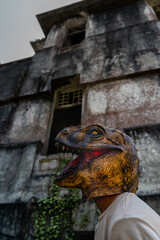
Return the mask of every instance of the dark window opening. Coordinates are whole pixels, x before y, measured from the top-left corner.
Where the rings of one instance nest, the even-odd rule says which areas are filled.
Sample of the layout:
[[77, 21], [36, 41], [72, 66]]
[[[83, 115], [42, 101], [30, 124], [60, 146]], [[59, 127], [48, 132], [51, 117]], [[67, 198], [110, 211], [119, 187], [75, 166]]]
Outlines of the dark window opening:
[[160, 20], [160, 3], [159, 5], [158, 0], [156, 4], [155, 2], [155, 7], [153, 2], [153, 6], [152, 5], [152, 1], [149, 1], [149, 4], [153, 7], [153, 11], [154, 10], [157, 16], [158, 20]]
[[160, 8], [159, 6], [159, 11], [156, 12], [156, 14], [159, 21], [160, 19]]
[[63, 47], [67, 47], [79, 44], [85, 39], [85, 26], [81, 26], [81, 27], [74, 29], [70, 30], [68, 33], [67, 40], [65, 42]]
[[85, 31], [80, 31], [78, 32], [72, 33], [68, 35], [68, 37], [67, 42], [69, 46], [75, 45], [80, 43], [84, 40], [85, 36]]
[[54, 113], [54, 117], [53, 119], [51, 131], [49, 144], [48, 149], [48, 153], [46, 154], [53, 154], [57, 153], [57, 150], [55, 146], [55, 138], [57, 135], [63, 128], [68, 127], [72, 125], [73, 126], [80, 125], [81, 123], [81, 105], [76, 105], [78, 106], [74, 106], [66, 108], [61, 108], [55, 109]]

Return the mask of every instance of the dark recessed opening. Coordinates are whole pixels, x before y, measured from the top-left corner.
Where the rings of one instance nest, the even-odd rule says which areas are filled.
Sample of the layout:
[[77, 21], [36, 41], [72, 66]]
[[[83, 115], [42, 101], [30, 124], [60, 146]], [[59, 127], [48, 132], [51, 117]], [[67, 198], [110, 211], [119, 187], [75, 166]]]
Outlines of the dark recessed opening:
[[160, 20], [160, 11], [156, 13], [158, 19]]
[[84, 232], [75, 232], [75, 235], [74, 240], [93, 240], [94, 238], [94, 232], [88, 232], [90, 231], [86, 232], [88, 231]]
[[85, 39], [85, 25], [83, 25], [79, 27], [74, 29], [69, 30], [68, 33], [67, 38], [65, 42], [63, 47], [67, 47], [79, 44]]
[[50, 137], [49, 145], [48, 149], [48, 153], [46, 154], [53, 154], [57, 153], [57, 151], [55, 147], [55, 138], [57, 135], [63, 128], [71, 126], [71, 125], [74, 126], [81, 124], [81, 105], [77, 105], [77, 106], [68, 107], [64, 108], [61, 108], [55, 109], [54, 116], [52, 124], [51, 132]]
[[80, 43], [84, 40], [85, 36], [85, 31], [78, 31], [80, 32], [76, 32], [69, 34], [68, 33], [67, 44], [69, 46], [75, 45]]
[[157, 16], [158, 20], [160, 20], [160, 4], [159, 4], [155, 6], [154, 5], [153, 9], [155, 12]]

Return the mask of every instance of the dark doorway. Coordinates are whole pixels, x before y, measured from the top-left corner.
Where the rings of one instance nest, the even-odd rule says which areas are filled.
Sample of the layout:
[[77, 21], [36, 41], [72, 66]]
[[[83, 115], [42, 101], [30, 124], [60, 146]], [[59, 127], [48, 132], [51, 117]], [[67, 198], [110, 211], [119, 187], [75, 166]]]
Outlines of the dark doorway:
[[55, 145], [55, 138], [57, 135], [63, 128], [71, 126], [71, 125], [74, 126], [81, 124], [81, 105], [77, 105], [75, 106], [55, 109], [54, 116], [53, 120], [52, 125], [51, 131], [49, 144], [48, 149], [48, 153], [46, 154], [53, 154], [57, 153]]

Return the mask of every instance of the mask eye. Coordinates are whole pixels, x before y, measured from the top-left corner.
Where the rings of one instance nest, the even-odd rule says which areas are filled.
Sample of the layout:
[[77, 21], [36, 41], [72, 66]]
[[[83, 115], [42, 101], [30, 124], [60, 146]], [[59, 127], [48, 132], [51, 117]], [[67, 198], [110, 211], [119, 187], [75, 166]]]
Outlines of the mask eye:
[[102, 137], [103, 137], [103, 133], [98, 129], [91, 129], [89, 132], [89, 134], [90, 138], [94, 140], [94, 139], [98, 139]]
[[91, 134], [95, 135], [99, 133], [97, 132], [99, 131], [93, 130]]

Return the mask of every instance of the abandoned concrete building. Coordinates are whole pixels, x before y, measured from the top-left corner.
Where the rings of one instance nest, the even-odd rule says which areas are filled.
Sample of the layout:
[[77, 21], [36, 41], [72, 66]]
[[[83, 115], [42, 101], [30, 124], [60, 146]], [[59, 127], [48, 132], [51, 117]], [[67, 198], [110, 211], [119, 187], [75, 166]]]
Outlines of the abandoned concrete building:
[[[64, 159], [67, 155], [62, 153], [58, 155], [54, 146], [54, 139], [57, 133], [66, 126], [82, 124], [99, 123], [111, 127], [124, 129], [135, 140], [139, 153], [141, 171], [138, 195], [160, 214], [160, 103], [160, 23], [158, 19], [160, 15], [160, 5], [159, 0], [138, 1], [128, 0], [111, 0], [107, 1], [95, 0], [85, 0], [68, 6], [37, 15], [37, 18], [46, 38], [31, 43], [36, 55], [30, 58], [0, 65], [0, 194], [0, 240], [18, 240], [23, 239], [30, 240], [34, 239], [33, 223], [32, 219], [33, 213], [31, 206], [33, 202], [46, 196], [48, 192], [48, 183], [51, 173], [57, 169], [59, 158]], [[79, 207], [78, 217], [87, 210], [91, 221], [82, 230], [76, 225], [74, 229], [84, 239], [93, 239], [94, 228], [96, 223], [96, 209], [93, 202], [88, 202]]]

